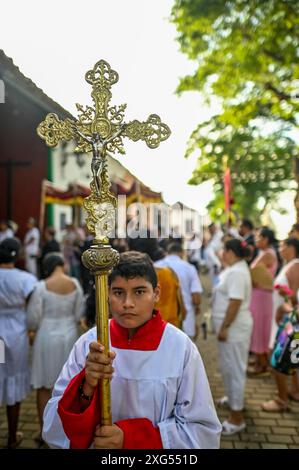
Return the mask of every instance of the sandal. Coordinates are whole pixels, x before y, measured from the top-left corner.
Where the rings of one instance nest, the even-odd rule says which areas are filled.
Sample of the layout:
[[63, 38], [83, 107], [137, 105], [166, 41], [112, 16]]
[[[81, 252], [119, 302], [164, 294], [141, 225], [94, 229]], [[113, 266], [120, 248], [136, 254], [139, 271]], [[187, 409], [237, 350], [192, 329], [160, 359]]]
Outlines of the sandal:
[[238, 433], [242, 431], [246, 428], [246, 423], [244, 422], [238, 425], [233, 424], [226, 420], [222, 424], [222, 435], [227, 436], [232, 435]]
[[288, 395], [289, 399], [295, 402], [299, 402], [299, 392], [290, 392]]
[[263, 367], [258, 367], [260, 368], [252, 367], [253, 368], [249, 367], [248, 366], [247, 373], [250, 376], [266, 376], [270, 374], [269, 370], [267, 366]]
[[283, 401], [278, 397], [263, 403], [261, 406], [262, 409], [267, 412], [278, 412], [289, 411], [290, 409], [287, 402]]
[[251, 366], [255, 366], [256, 362], [256, 357], [253, 355], [249, 355], [248, 361], [248, 365]]
[[13, 449], [17, 448], [23, 439], [23, 433], [21, 432], [17, 432], [16, 435], [16, 441], [10, 444], [6, 444], [8, 445], [4, 447], [7, 449]]

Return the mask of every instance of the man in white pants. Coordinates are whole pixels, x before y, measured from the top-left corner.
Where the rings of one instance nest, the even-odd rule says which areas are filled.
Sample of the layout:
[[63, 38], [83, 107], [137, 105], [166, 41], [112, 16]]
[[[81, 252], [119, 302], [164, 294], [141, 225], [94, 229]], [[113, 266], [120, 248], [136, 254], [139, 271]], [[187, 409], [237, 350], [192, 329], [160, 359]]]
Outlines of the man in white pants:
[[36, 226], [35, 218], [30, 217], [27, 222], [28, 231], [27, 232], [24, 239], [25, 263], [25, 267], [27, 271], [37, 276], [37, 257], [39, 252], [39, 248], [40, 236], [39, 231]]

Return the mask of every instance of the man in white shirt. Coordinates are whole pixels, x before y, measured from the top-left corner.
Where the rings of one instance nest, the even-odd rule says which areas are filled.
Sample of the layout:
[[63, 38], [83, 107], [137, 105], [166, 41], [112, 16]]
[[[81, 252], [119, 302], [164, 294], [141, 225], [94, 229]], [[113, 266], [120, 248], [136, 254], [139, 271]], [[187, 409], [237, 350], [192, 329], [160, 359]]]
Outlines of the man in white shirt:
[[200, 295], [203, 291], [197, 271], [195, 267], [186, 261], [183, 260], [183, 249], [181, 245], [177, 243], [170, 243], [168, 250], [168, 255], [164, 258], [156, 262], [154, 266], [161, 267], [169, 267], [176, 273], [179, 279], [184, 303], [186, 310], [186, 316], [183, 322], [183, 330], [191, 339], [195, 339], [196, 335], [196, 323], [195, 318], [200, 312]]
[[25, 263], [25, 267], [27, 271], [37, 276], [37, 257], [39, 253], [39, 248], [40, 236], [39, 231], [36, 226], [35, 218], [30, 217], [27, 222], [27, 226], [28, 230], [25, 236], [24, 241]]
[[8, 223], [4, 220], [1, 220], [0, 223], [0, 244], [4, 239], [9, 238], [13, 238], [14, 236], [14, 234], [11, 228], [8, 227]]
[[187, 243], [186, 249], [187, 249], [188, 262], [193, 265], [194, 265], [198, 272], [201, 262], [201, 250], [202, 242], [197, 234], [194, 233], [192, 237]]

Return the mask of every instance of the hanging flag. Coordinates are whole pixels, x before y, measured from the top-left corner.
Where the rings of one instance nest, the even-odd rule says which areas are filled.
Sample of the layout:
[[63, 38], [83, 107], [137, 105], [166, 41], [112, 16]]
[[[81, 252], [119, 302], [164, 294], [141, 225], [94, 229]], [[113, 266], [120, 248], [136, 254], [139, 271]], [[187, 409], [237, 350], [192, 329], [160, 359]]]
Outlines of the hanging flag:
[[90, 188], [84, 186], [80, 184], [70, 184], [66, 190], [53, 185], [54, 184], [48, 181], [44, 181], [44, 202], [47, 204], [52, 204], [75, 205], [82, 205], [83, 200], [86, 196], [90, 194]]

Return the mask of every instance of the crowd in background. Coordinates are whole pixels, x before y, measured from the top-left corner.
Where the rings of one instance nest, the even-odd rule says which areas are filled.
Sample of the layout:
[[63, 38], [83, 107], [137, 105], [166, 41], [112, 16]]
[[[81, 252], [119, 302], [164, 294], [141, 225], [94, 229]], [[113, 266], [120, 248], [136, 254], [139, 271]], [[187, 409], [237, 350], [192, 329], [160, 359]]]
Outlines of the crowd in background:
[[[228, 407], [230, 411], [227, 420], [222, 423], [224, 434], [229, 435], [243, 430], [246, 426], [243, 414], [246, 374], [261, 375], [269, 373], [269, 356], [274, 344], [278, 326], [284, 314], [297, 305], [299, 288], [299, 224], [294, 224], [287, 239], [278, 243], [273, 230], [268, 227], [255, 228], [250, 220], [245, 219], [236, 227], [222, 228], [214, 223], [205, 228], [202, 234], [196, 233], [189, 237], [110, 239], [111, 246], [120, 252], [131, 250], [147, 253], [154, 264], [161, 289], [161, 297], [155, 308], [160, 310], [162, 317], [184, 331], [194, 341], [199, 338], [199, 324], [204, 328], [202, 338], [206, 337], [210, 312], [219, 352], [219, 365], [226, 395], [218, 398], [218, 405]], [[9, 430], [8, 447], [16, 447], [22, 437], [17, 430], [20, 404], [32, 388], [37, 390], [37, 407], [41, 428], [44, 409], [56, 379], [74, 343], [80, 334], [95, 324], [95, 290], [92, 276], [82, 263], [81, 258], [83, 252], [91, 246], [93, 238], [86, 229], [69, 224], [60, 243], [56, 240], [54, 227], [47, 227], [41, 237], [34, 218], [29, 218], [23, 243], [15, 237], [17, 227], [4, 221], [0, 221], [0, 336], [6, 344], [6, 362], [0, 366], [0, 405], [6, 405]], [[287, 376], [275, 371], [278, 396], [261, 404], [263, 410], [273, 412], [289, 409], [289, 398], [299, 401], [298, 374], [293, 374], [289, 385]], [[273, 287], [277, 284], [288, 286], [292, 293], [287, 300], [280, 290]], [[209, 312], [201, 312], [201, 298], [203, 293], [209, 298]], [[203, 275], [209, 279], [204, 293], [202, 280]], [[29, 341], [33, 344], [32, 357], [29, 362]], [[40, 432], [35, 439], [42, 443]]]

